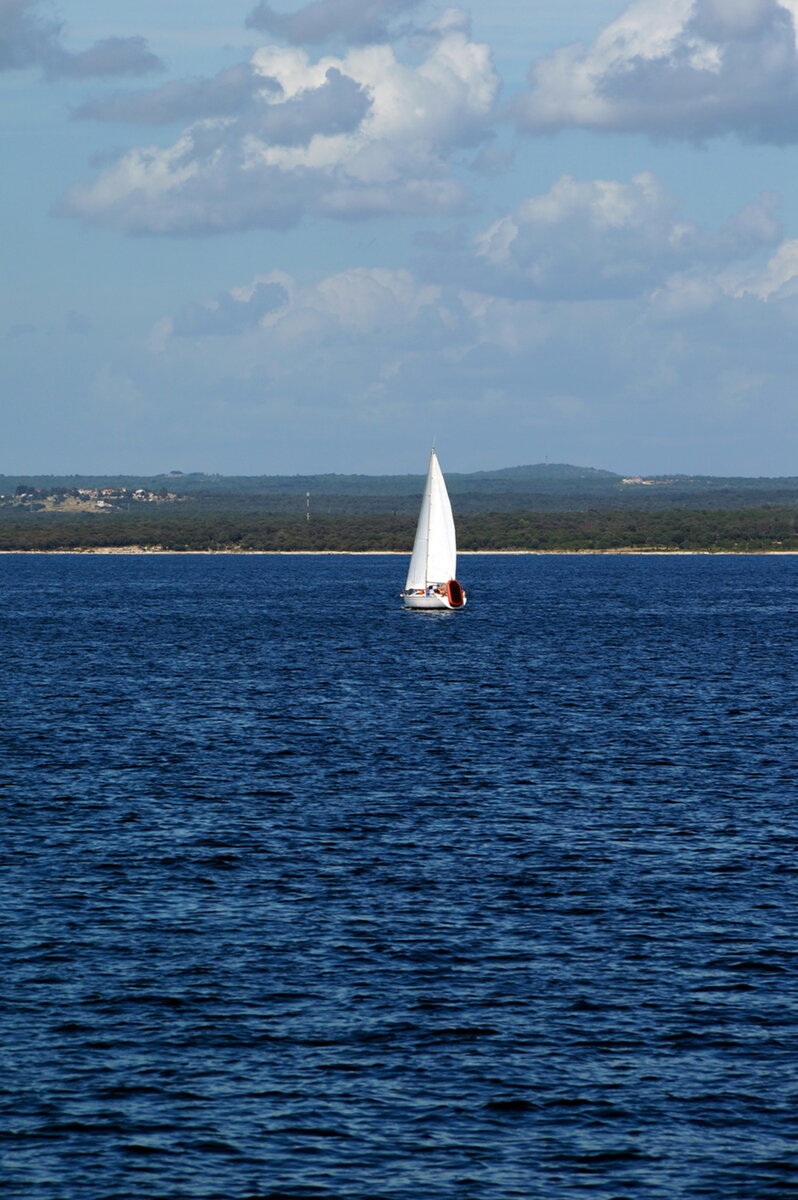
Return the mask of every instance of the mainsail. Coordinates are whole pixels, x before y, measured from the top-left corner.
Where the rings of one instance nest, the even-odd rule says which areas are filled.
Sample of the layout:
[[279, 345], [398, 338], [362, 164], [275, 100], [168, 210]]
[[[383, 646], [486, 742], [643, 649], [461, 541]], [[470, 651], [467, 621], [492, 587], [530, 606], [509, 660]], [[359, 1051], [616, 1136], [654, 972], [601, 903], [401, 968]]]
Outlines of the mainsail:
[[445, 483], [434, 448], [431, 453], [428, 472], [415, 539], [406, 582], [405, 589], [422, 589], [431, 584], [444, 583], [456, 577], [456, 539], [452, 511]]

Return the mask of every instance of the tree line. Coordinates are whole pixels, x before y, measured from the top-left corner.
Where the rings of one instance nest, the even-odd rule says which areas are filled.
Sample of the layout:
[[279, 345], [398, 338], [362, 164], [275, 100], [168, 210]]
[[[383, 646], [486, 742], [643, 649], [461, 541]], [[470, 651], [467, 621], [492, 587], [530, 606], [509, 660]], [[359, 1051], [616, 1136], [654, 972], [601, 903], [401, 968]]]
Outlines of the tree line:
[[[141, 546], [176, 551], [390, 551], [410, 553], [415, 530], [415, 514], [324, 514], [307, 521], [304, 516], [249, 513], [163, 510], [145, 513], [70, 514], [35, 512], [0, 519], [0, 550], [51, 551]], [[770, 550], [798, 550], [798, 508], [785, 506], [732, 509], [633, 511], [598, 509], [581, 512], [494, 512], [465, 514], [458, 518], [458, 544], [462, 550], [602, 551], [622, 549], [756, 552]]]

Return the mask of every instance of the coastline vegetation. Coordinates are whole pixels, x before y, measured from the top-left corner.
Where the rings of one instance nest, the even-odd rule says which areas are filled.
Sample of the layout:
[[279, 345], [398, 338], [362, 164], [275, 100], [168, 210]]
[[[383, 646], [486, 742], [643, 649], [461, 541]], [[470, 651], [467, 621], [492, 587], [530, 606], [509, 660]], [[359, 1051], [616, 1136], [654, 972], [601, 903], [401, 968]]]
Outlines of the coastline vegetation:
[[[0, 551], [60, 551], [137, 547], [184, 552], [212, 551], [225, 552], [269, 551], [410, 552], [415, 528], [415, 513], [328, 513], [313, 515], [236, 510], [227, 511], [186, 505], [179, 508], [117, 512], [75, 513], [13, 509], [0, 512]], [[724, 552], [798, 551], [798, 506], [735, 508], [632, 510], [597, 508], [584, 511], [490, 511], [457, 515], [458, 545], [462, 551], [609, 551], [625, 549]]]

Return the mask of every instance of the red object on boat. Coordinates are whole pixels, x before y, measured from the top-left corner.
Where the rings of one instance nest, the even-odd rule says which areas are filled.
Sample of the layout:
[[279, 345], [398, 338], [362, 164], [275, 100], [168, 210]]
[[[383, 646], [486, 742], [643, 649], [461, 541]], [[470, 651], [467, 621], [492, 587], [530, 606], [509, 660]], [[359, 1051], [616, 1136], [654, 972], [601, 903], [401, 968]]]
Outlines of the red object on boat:
[[456, 579], [452, 579], [447, 582], [446, 587], [447, 599], [452, 608], [457, 608], [462, 607], [465, 603], [465, 595], [462, 587]]

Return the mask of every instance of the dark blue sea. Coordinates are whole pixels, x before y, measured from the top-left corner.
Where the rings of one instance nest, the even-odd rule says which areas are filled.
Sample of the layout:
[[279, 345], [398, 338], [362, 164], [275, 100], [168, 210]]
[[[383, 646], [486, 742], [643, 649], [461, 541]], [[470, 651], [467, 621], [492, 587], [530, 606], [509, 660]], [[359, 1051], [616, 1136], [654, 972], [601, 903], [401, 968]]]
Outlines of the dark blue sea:
[[460, 613], [403, 612], [399, 600], [406, 564], [400, 557], [14, 555], [0, 558], [3, 1040], [0, 1074], [4, 1195], [19, 1200], [750, 1200], [798, 1196], [798, 557], [468, 556], [459, 562], [470, 605]]

